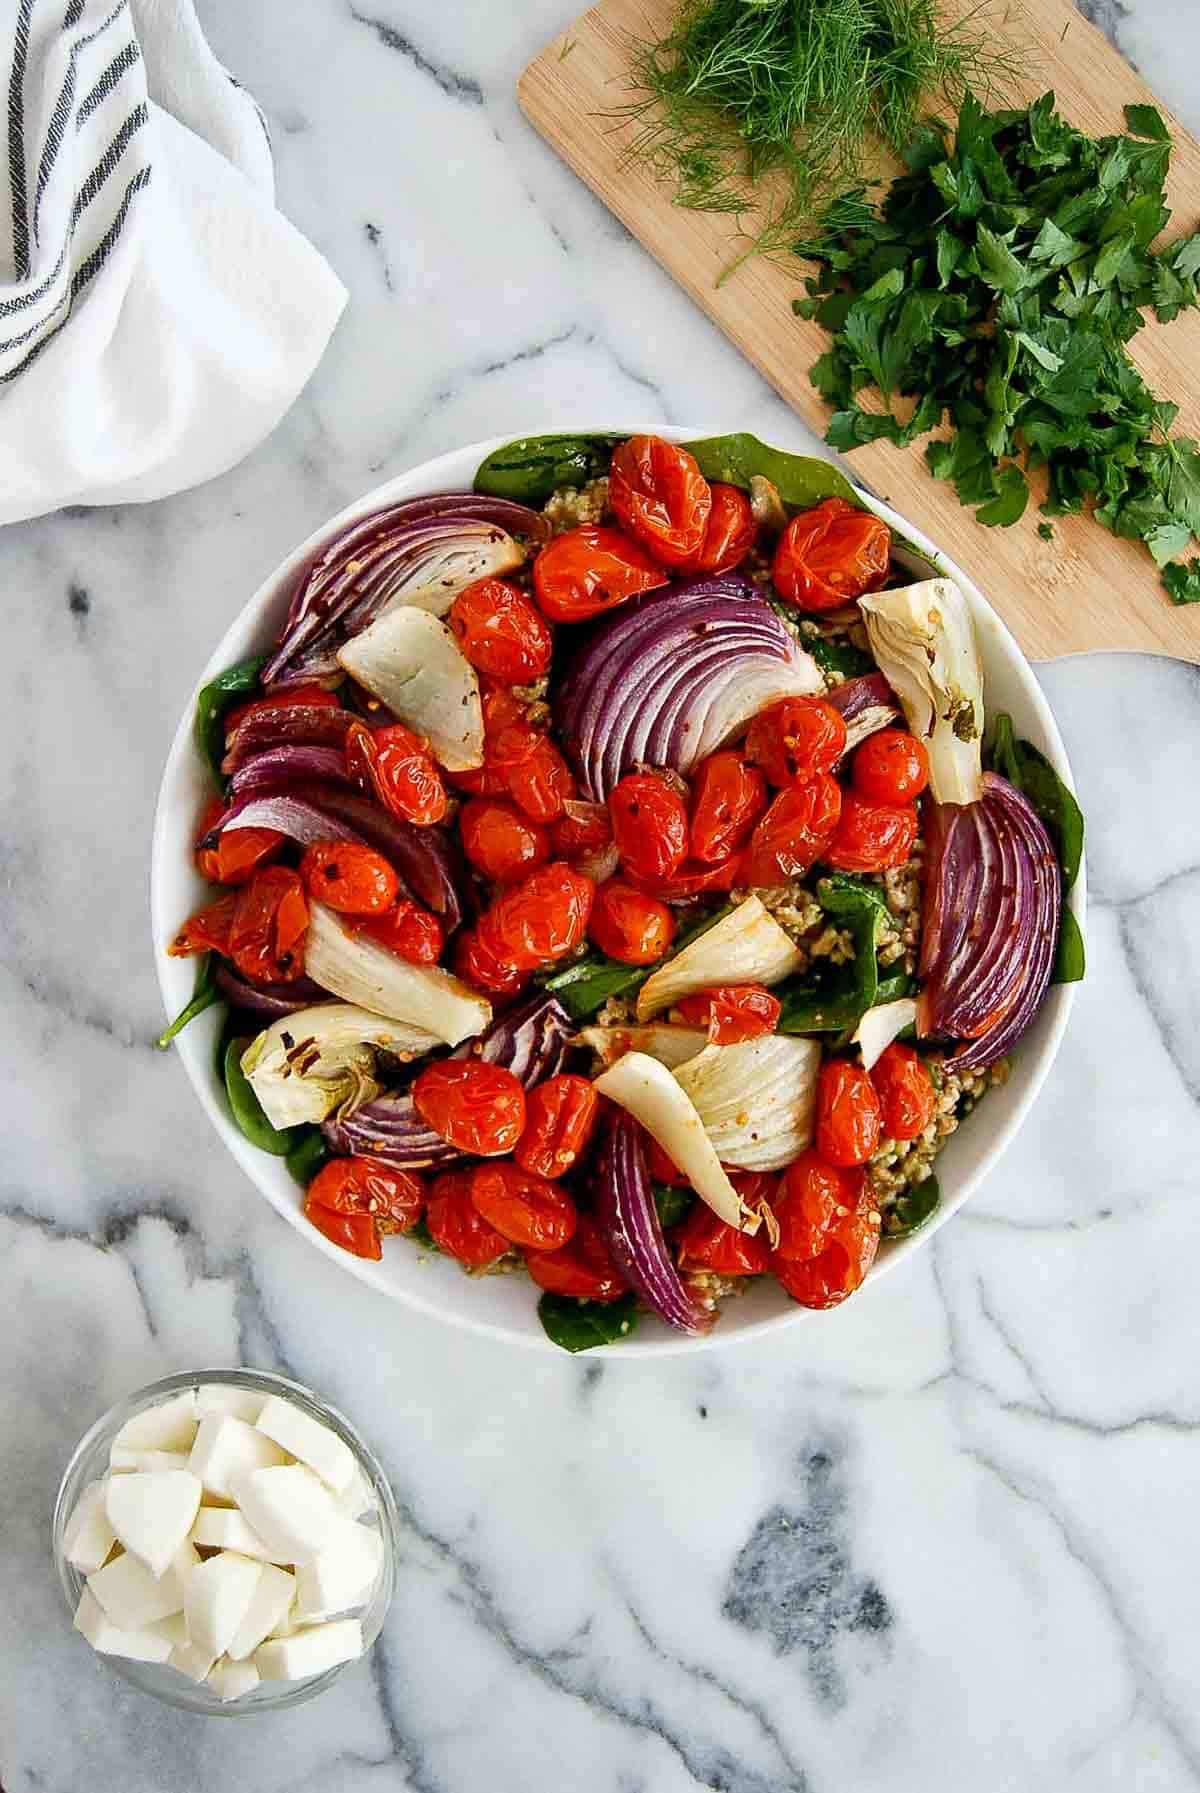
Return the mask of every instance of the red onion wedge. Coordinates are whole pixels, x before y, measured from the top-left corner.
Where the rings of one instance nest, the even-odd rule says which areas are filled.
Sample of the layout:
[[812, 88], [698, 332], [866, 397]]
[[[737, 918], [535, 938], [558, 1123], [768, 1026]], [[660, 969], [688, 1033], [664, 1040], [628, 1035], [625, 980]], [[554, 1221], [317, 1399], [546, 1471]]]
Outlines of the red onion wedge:
[[336, 536], [298, 576], [282, 636], [261, 677], [265, 689], [337, 673], [336, 649], [396, 602], [415, 603], [440, 615], [462, 587], [479, 577], [514, 570], [526, 557], [515, 536], [540, 544], [550, 533], [546, 517], [522, 505], [462, 492], [412, 500], [363, 517]]
[[928, 864], [924, 884], [918, 1029], [922, 1036], [948, 1037], [962, 1042], [945, 1060], [947, 1070], [983, 1069], [1005, 1055], [1031, 1024], [1050, 982], [1061, 917], [1061, 874], [1052, 841], [1028, 799], [1004, 778], [986, 772], [981, 800], [969, 805], [929, 805], [927, 825]]
[[214, 982], [224, 997], [237, 1009], [271, 1020], [308, 1008], [327, 999], [329, 993], [309, 978], [300, 978], [290, 983], [255, 986], [244, 980], [225, 962], [221, 960], [214, 973]]
[[236, 798], [250, 791], [262, 792], [318, 782], [333, 784], [351, 782], [342, 748], [305, 745], [293, 745], [268, 749], [246, 760], [233, 775], [230, 786], [231, 794]]
[[902, 714], [897, 698], [881, 672], [845, 680], [825, 694], [826, 699], [842, 716], [847, 726], [847, 743], [845, 751], [849, 753], [870, 735], [898, 720]]
[[593, 630], [561, 686], [555, 705], [555, 721], [588, 798], [604, 802], [619, 778], [639, 763], [669, 767], [685, 775], [703, 757], [736, 735], [759, 710], [787, 695], [823, 693], [825, 684], [813, 659], [803, 651], [755, 586], [741, 574], [731, 573], [671, 584], [621, 606]]
[[267, 750], [292, 746], [343, 747], [352, 722], [359, 719], [352, 710], [319, 705], [299, 703], [247, 715], [226, 737], [226, 750], [221, 769], [227, 775], [234, 773], [247, 760]]
[[[575, 1033], [570, 1018], [553, 996], [537, 995], [493, 1022], [477, 1040], [465, 1042], [450, 1055], [455, 1058], [477, 1057], [512, 1071], [527, 1089], [562, 1070]], [[375, 1155], [403, 1169], [443, 1168], [459, 1161], [462, 1155], [422, 1122], [407, 1091], [382, 1096], [345, 1120], [326, 1122], [324, 1132], [331, 1149], [337, 1153]]]
[[324, 786], [305, 787], [297, 791], [264, 793], [252, 790], [236, 797], [230, 806], [198, 844], [199, 848], [211, 847], [226, 830], [256, 827], [272, 828], [303, 845], [322, 840], [361, 842], [366, 838], [335, 816], [326, 805]]
[[710, 1330], [716, 1314], [704, 1309], [690, 1297], [670, 1256], [654, 1200], [647, 1164], [642, 1130], [633, 1117], [617, 1109], [609, 1116], [596, 1173], [594, 1218], [614, 1262], [627, 1284], [671, 1327], [695, 1336]]

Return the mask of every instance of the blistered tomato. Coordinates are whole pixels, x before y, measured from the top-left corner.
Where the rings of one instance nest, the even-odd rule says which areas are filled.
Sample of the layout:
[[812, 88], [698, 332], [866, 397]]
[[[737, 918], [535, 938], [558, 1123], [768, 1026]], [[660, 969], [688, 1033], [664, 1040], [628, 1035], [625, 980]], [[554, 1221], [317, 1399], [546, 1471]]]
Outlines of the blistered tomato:
[[880, 1100], [882, 1134], [884, 1138], [900, 1141], [911, 1140], [920, 1136], [933, 1120], [936, 1110], [936, 1096], [928, 1069], [914, 1048], [904, 1042], [893, 1042], [880, 1056], [869, 1074]]
[[444, 929], [439, 918], [409, 899], [402, 899], [383, 915], [362, 921], [355, 931], [363, 933], [410, 963], [432, 965], [439, 961], [445, 942]]
[[473, 667], [506, 684], [527, 684], [543, 677], [549, 668], [552, 650], [551, 633], [538, 609], [515, 585], [498, 578], [482, 578], [471, 583], [455, 596], [447, 620], [460, 648]]
[[589, 923], [589, 935], [602, 952], [621, 963], [635, 965], [651, 964], [662, 958], [671, 943], [675, 929], [673, 916], [666, 904], [619, 879], [610, 879], [598, 886]]
[[[233, 828], [219, 836], [214, 845], [196, 850], [196, 863], [201, 875], [210, 881], [227, 885], [245, 884], [260, 866], [267, 864], [277, 855], [286, 837], [270, 828]], [[196, 837], [197, 844], [207, 836], [226, 810], [221, 799], [213, 799], [203, 810]]]
[[503, 891], [480, 919], [475, 930], [479, 947], [499, 965], [528, 972], [552, 963], [581, 944], [585, 936], [595, 888], [592, 881], [558, 861], [533, 872], [520, 883]]
[[781, 536], [774, 557], [772, 577], [780, 596], [801, 610], [815, 612], [842, 607], [867, 592], [881, 589], [889, 573], [891, 532], [882, 520], [840, 498], [832, 497], [793, 518]]
[[303, 942], [307, 932], [309, 913], [303, 885], [296, 871], [271, 865], [260, 871], [238, 892], [229, 933], [229, 952], [237, 969], [253, 983], [289, 982], [304, 974]]
[[694, 1204], [677, 1239], [677, 1262], [681, 1271], [704, 1270], [727, 1276], [757, 1275], [767, 1270], [769, 1263], [769, 1249], [763, 1228], [752, 1236], [725, 1223], [701, 1201]]
[[557, 535], [538, 555], [533, 566], [534, 592], [543, 614], [555, 622], [570, 623], [586, 621], [668, 581], [668, 575], [636, 540], [616, 529], [586, 525]]
[[431, 1185], [427, 1202], [426, 1223], [431, 1236], [440, 1250], [457, 1260], [470, 1270], [482, 1270], [494, 1264], [510, 1250], [509, 1241], [487, 1223], [476, 1208], [471, 1196], [472, 1173], [468, 1171], [451, 1171], [438, 1176]]
[[237, 898], [232, 892], [201, 908], [189, 918], [168, 946], [168, 956], [186, 957], [213, 950], [228, 957], [230, 950], [230, 934]]
[[650, 548], [655, 558], [665, 566], [683, 569], [703, 550], [712, 503], [711, 491], [693, 456], [681, 447], [654, 436], [638, 435], [619, 445], [612, 456], [609, 480], [609, 503], [624, 528]]
[[537, 822], [548, 823], [562, 817], [566, 802], [573, 800], [576, 794], [574, 779], [563, 756], [548, 735], [532, 728], [527, 722], [511, 724], [498, 734], [489, 750], [489, 761], [502, 778], [505, 787], [522, 812]]
[[774, 1253], [775, 1259], [806, 1260], [818, 1255], [828, 1241], [829, 1229], [842, 1216], [857, 1212], [863, 1191], [864, 1175], [858, 1167], [840, 1167], [827, 1163], [815, 1149], [809, 1148], [783, 1173], [778, 1194], [773, 1206], [780, 1233], [779, 1241]]
[[368, 1155], [330, 1160], [314, 1178], [307, 1188], [303, 1211], [312, 1224], [329, 1239], [357, 1255], [377, 1259], [381, 1256], [380, 1237], [409, 1230], [419, 1221], [425, 1201], [425, 1187], [419, 1177]]
[[346, 740], [347, 768], [352, 779], [366, 790], [373, 791], [385, 808], [400, 819], [424, 826], [441, 821], [447, 810], [447, 796], [443, 780], [424, 739], [399, 723], [372, 730], [363, 723], [351, 723]]
[[575, 1234], [565, 1246], [555, 1251], [527, 1251], [525, 1261], [531, 1279], [542, 1289], [555, 1294], [606, 1303], [619, 1299], [624, 1292], [622, 1281], [593, 1220], [585, 1213], [579, 1213]]
[[577, 1215], [573, 1199], [559, 1184], [531, 1174], [510, 1161], [478, 1166], [472, 1173], [471, 1194], [475, 1207], [487, 1222], [512, 1243], [530, 1251], [556, 1251], [566, 1244], [576, 1229]]
[[463, 848], [468, 860], [485, 878], [497, 883], [510, 883], [549, 859], [549, 841], [546, 829], [519, 811], [512, 802], [479, 796], [470, 800], [463, 806], [458, 819]]
[[722, 482], [715, 482], [710, 485], [711, 506], [703, 543], [697, 554], [677, 570], [689, 573], [717, 573], [735, 569], [756, 545], [757, 529], [748, 496], [738, 488]]
[[688, 854], [688, 815], [683, 798], [664, 778], [648, 773], [631, 773], [617, 782], [608, 798], [614, 840], [622, 862], [629, 870], [651, 879], [669, 878], [679, 869]]
[[497, 1156], [511, 1152], [522, 1134], [526, 1119], [525, 1090], [515, 1075], [505, 1068], [479, 1060], [442, 1059], [427, 1066], [416, 1076], [410, 1092], [417, 1112], [432, 1129], [460, 1151], [473, 1156]]
[[724, 862], [743, 845], [752, 827], [768, 806], [768, 791], [763, 773], [733, 750], [720, 750], [707, 757], [698, 768], [693, 780], [690, 819], [690, 850], [694, 859], [706, 865]]
[[918, 830], [918, 817], [914, 804], [896, 805], [872, 802], [851, 789], [844, 794], [839, 820], [824, 856], [837, 869], [854, 872], [872, 872], [903, 866], [910, 858]]
[[711, 1044], [726, 1045], [754, 1039], [774, 1032], [781, 1010], [781, 1003], [762, 984], [746, 984], [716, 986], [681, 999], [677, 1006], [681, 1020], [688, 1026], [706, 1028]]
[[877, 1252], [881, 1227], [881, 1216], [865, 1195], [858, 1211], [836, 1218], [827, 1230], [821, 1250], [812, 1258], [792, 1259], [773, 1254], [770, 1267], [790, 1296], [800, 1304], [813, 1309], [828, 1309], [841, 1303], [861, 1285]]
[[837, 827], [843, 800], [840, 785], [827, 773], [817, 773], [812, 779], [795, 782], [780, 792], [755, 828], [740, 861], [739, 882], [752, 887], [776, 887], [806, 873], [817, 860], [827, 856], [827, 850]]
[[882, 1133], [880, 1100], [869, 1075], [863, 1067], [841, 1059], [829, 1059], [822, 1065], [818, 1077], [814, 1132], [816, 1149], [827, 1163], [843, 1167], [861, 1165], [869, 1159], [878, 1147]]
[[456, 974], [472, 986], [493, 996], [510, 997], [520, 992], [528, 979], [528, 972], [517, 968], [498, 958], [480, 942], [475, 929], [463, 929], [457, 936], [453, 957], [453, 968]]
[[796, 696], [783, 699], [755, 716], [746, 737], [746, 752], [775, 787], [788, 787], [796, 778], [810, 778], [817, 772], [831, 773], [846, 750], [847, 730], [842, 715], [827, 701], [814, 697]]
[[888, 728], [880, 730], [862, 742], [854, 753], [851, 774], [854, 789], [869, 801], [896, 804], [908, 804], [923, 792], [929, 781], [929, 759], [925, 745], [907, 730]]
[[591, 1082], [585, 1077], [567, 1073], [549, 1078], [529, 1092], [526, 1099], [526, 1125], [512, 1156], [522, 1169], [543, 1178], [552, 1179], [566, 1174], [586, 1151], [595, 1125], [599, 1101]]
[[307, 848], [300, 864], [300, 876], [310, 897], [341, 913], [353, 916], [381, 916], [395, 904], [399, 887], [396, 872], [383, 856], [364, 844], [332, 840], [315, 842]]

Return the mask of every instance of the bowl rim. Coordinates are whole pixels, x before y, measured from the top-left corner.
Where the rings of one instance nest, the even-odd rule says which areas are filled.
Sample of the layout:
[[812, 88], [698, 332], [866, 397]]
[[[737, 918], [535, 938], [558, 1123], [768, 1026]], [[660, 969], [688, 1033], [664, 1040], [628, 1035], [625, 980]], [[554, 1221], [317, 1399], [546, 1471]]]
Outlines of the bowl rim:
[[[174, 962], [161, 950], [177, 924], [165, 911], [164, 876], [172, 818], [167, 788], [183, 758], [193, 752], [192, 724], [197, 692], [227, 664], [250, 615], [262, 611], [323, 543], [352, 521], [380, 506], [448, 489], [437, 482], [481, 461], [499, 446], [527, 437], [553, 435], [634, 435], [647, 425], [574, 419], [514, 429], [448, 450], [382, 481], [317, 526], [270, 571], [232, 619], [196, 679], [173, 736], [163, 768], [153, 822], [149, 887], [152, 943], [159, 986], [168, 1020], [177, 1012], [177, 995], [167, 985]], [[258, 1174], [261, 1154], [242, 1136], [219, 1102], [208, 1057], [180, 1036], [173, 1042], [198, 1099], [219, 1137], [275, 1212], [332, 1261], [377, 1291], [417, 1312], [483, 1337], [560, 1357], [563, 1351], [541, 1332], [517, 1332], [501, 1322], [448, 1309], [414, 1289], [398, 1286], [378, 1273], [373, 1262], [351, 1257], [305, 1223], [299, 1206], [285, 1204]], [[1076, 786], [1066, 749], [1052, 710], [1027, 658], [1008, 626], [973, 580], [919, 528], [837, 462], [829, 461], [870, 508], [939, 576], [949, 577], [966, 595], [976, 627], [982, 621], [1016, 678], [1044, 734], [1049, 760], [1072, 793]], [[872, 1264], [862, 1292], [930, 1241], [972, 1196], [1003, 1156], [1028, 1115], [1056, 1059], [1072, 1011], [1078, 985], [1052, 985], [1041, 1010], [1050, 1025], [1036, 1047], [1037, 1061], [983, 1158], [917, 1233], [896, 1242]], [[716, 1326], [700, 1338], [666, 1331], [605, 1345], [604, 1361], [681, 1355], [749, 1342], [802, 1322], [809, 1311], [795, 1305], [736, 1330]], [[1066, 903], [1086, 937], [1086, 852]], [[674, 442], [702, 440], [724, 432], [666, 423], [649, 426], [651, 432]]]

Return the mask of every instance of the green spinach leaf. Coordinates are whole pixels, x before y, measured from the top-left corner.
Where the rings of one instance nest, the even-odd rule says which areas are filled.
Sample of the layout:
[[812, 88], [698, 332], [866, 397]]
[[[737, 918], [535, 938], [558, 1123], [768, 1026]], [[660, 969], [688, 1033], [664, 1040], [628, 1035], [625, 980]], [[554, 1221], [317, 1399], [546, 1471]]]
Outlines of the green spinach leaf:
[[601, 1303], [545, 1293], [538, 1302], [539, 1319], [547, 1335], [556, 1345], [573, 1354], [581, 1352], [631, 1336], [637, 1324], [636, 1297], [630, 1293], [611, 1303]]
[[197, 697], [193, 731], [196, 747], [220, 784], [224, 786], [221, 764], [224, 754], [224, 718], [229, 710], [258, 691], [260, 674], [266, 656], [255, 656], [238, 663], [219, 674], [201, 689]]
[[883, 1209], [882, 1236], [886, 1239], [896, 1239], [912, 1235], [927, 1223], [940, 1205], [940, 1189], [936, 1175], [931, 1174], [919, 1184], [904, 1189], [893, 1202]]
[[156, 1044], [161, 1049], [165, 1049], [190, 1022], [210, 1007], [224, 1000], [215, 982], [215, 955], [207, 953], [198, 960], [192, 998], [158, 1038]]
[[277, 1130], [267, 1118], [250, 1083], [241, 1068], [241, 1058], [250, 1042], [244, 1035], [228, 1040], [224, 1050], [223, 1070], [226, 1092], [233, 1118], [243, 1135], [256, 1147], [275, 1156], [287, 1158], [301, 1142], [305, 1131], [301, 1126]]
[[782, 1004], [776, 1031], [795, 1034], [842, 1032], [856, 1025], [861, 1016], [879, 1000], [879, 972], [877, 956], [880, 937], [890, 917], [881, 889], [849, 874], [835, 872], [818, 882], [816, 894], [823, 908], [853, 935], [854, 958], [837, 967], [827, 963], [819, 971], [811, 968], [778, 986], [774, 992]]
[[794, 509], [808, 509], [827, 497], [838, 496], [862, 508], [862, 498], [852, 483], [833, 464], [817, 457], [796, 455], [775, 449], [745, 432], [690, 441], [686, 445], [706, 479], [732, 484], [746, 490], [753, 476], [762, 476], [775, 485], [785, 506]]
[[653, 1183], [652, 1190], [660, 1221], [664, 1231], [678, 1224], [687, 1216], [694, 1204], [695, 1198], [691, 1189], [658, 1183]]
[[570, 486], [577, 488], [607, 473], [614, 447], [624, 438], [619, 436], [599, 435], [574, 436], [563, 434], [513, 440], [494, 451], [478, 466], [473, 487], [477, 493], [531, 505], [541, 505], [559, 488]]
[[295, 1144], [287, 1151], [286, 1162], [289, 1172], [297, 1183], [306, 1188], [331, 1157], [322, 1133], [318, 1126], [297, 1128], [298, 1137]]
[[1064, 904], [1051, 982], [1063, 984], [1082, 981], [1086, 971], [1086, 956], [1084, 940], [1074, 913]]

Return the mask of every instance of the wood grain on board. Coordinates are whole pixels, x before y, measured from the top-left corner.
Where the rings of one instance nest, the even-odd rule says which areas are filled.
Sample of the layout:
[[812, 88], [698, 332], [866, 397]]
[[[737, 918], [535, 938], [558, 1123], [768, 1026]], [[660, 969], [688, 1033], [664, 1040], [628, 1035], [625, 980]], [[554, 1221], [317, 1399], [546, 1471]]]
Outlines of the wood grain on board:
[[[752, 259], [719, 287], [716, 280], [737, 252], [733, 218], [674, 207], [669, 189], [623, 155], [633, 129], [612, 114], [629, 96], [629, 39], [659, 34], [674, 14], [676, 0], [603, 0], [564, 31], [525, 71], [519, 86], [520, 103], [535, 127], [744, 353], [807, 423], [823, 434], [828, 411], [809, 383], [808, 369], [829, 341], [818, 325], [797, 319], [790, 308], [810, 267]], [[985, 529], [925, 467], [921, 442], [906, 451], [882, 442], [856, 450], [847, 461], [858, 477], [924, 530], [977, 580], [1033, 657], [1094, 649], [1142, 649], [1200, 661], [1200, 606], [1173, 607], [1144, 546], [1116, 539], [1088, 518], [1057, 519], [1051, 543], [1036, 534], [1040, 516], [1032, 503], [1021, 523], [1009, 529]], [[1028, 47], [1028, 98], [1053, 86], [1064, 114], [1091, 134], [1121, 129], [1123, 105], [1155, 97], [1070, 0], [1032, 0], [1015, 27]], [[1179, 431], [1200, 435], [1200, 313], [1192, 312], [1163, 327], [1151, 321], [1131, 348], [1154, 391], [1180, 405]], [[1176, 141], [1167, 196], [1175, 214], [1168, 232], [1192, 231], [1200, 220], [1200, 147], [1162, 107]], [[695, 419], [698, 425], [720, 428], [729, 419]]]

